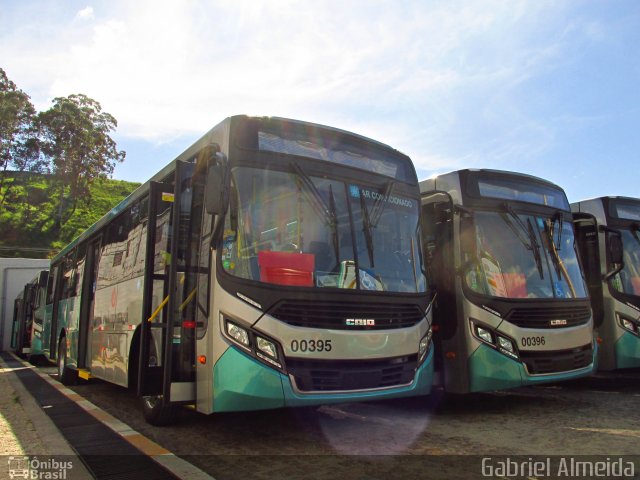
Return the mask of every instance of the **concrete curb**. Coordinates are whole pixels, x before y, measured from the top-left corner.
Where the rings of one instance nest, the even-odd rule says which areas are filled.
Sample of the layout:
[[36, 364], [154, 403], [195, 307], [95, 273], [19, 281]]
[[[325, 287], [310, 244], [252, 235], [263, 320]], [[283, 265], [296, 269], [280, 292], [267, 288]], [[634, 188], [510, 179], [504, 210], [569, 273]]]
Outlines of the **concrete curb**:
[[[99, 421], [108, 427], [128, 442], [178, 477], [187, 480], [216, 480], [205, 472], [167, 450], [98, 407], [80, 395], [44, 374], [34, 367], [13, 354], [9, 353], [26, 368], [32, 369], [36, 374], [46, 381], [69, 399], [81, 407]], [[55, 430], [55, 434], [61, 438], [66, 446], [73, 453], [69, 454], [76, 455], [51, 421], [44, 413], [21, 383], [19, 379], [14, 375], [11, 380], [20, 384], [24, 397], [28, 397], [32, 405], [49, 424], [43, 426], [47, 432], [51, 429]], [[39, 426], [34, 424], [39, 431]]]

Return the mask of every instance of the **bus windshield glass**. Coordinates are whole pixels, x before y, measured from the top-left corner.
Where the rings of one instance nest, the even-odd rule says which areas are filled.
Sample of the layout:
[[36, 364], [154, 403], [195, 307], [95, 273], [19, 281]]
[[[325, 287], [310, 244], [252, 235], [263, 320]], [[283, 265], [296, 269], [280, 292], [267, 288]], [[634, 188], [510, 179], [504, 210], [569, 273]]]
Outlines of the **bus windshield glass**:
[[623, 293], [640, 296], [640, 234], [636, 226], [633, 229], [621, 229], [623, 248], [623, 257], [624, 267], [617, 275], [613, 277], [612, 282], [615, 289]]
[[354, 289], [418, 293], [426, 291], [426, 279], [423, 273], [418, 216], [418, 200], [393, 194], [393, 182], [379, 188], [347, 183], [334, 179], [311, 177], [293, 164], [290, 171], [279, 171], [237, 166], [232, 171], [231, 207], [225, 225], [222, 252], [222, 265], [227, 272], [238, 277], [273, 284], [305, 287]]
[[526, 202], [531, 203], [548, 206], [569, 211], [570, 209], [566, 196], [562, 190], [552, 187], [554, 186], [508, 177], [510, 178], [480, 178], [477, 182], [477, 191], [479, 196], [484, 197]]
[[571, 222], [563, 220], [562, 212], [546, 217], [517, 213], [512, 210], [499, 211], [474, 211], [473, 219], [465, 224], [461, 234], [472, 237], [461, 242], [467, 249], [463, 254], [467, 267], [465, 273], [466, 283], [474, 292], [493, 297], [518, 298], [585, 298], [587, 294], [574, 244], [574, 234]]

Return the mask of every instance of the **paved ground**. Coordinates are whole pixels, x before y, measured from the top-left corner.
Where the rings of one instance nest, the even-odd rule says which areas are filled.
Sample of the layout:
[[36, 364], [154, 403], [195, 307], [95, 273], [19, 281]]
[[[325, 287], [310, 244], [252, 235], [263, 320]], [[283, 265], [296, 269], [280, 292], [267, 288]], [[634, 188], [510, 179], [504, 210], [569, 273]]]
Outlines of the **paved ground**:
[[65, 459], [73, 467], [67, 470], [67, 479], [90, 479], [90, 475], [69, 445], [22, 384], [7, 366], [0, 358], [0, 478], [9, 478], [9, 461], [11, 457], [17, 458], [27, 455], [36, 455], [44, 461], [52, 456]]
[[[578, 382], [451, 398], [438, 394], [423, 398], [260, 412], [251, 412], [205, 416], [185, 409], [177, 425], [161, 428], [149, 426], [143, 420], [136, 397], [126, 389], [98, 381], [72, 387], [75, 391], [144, 435], [220, 480], [240, 478], [346, 478], [480, 478], [481, 456], [511, 456], [590, 455], [609, 456], [632, 455], [636, 462], [636, 474], [640, 475], [637, 465], [640, 452], [640, 371], [604, 374]], [[0, 411], [15, 410], [16, 402], [5, 396]], [[40, 368], [53, 375], [55, 368]]]

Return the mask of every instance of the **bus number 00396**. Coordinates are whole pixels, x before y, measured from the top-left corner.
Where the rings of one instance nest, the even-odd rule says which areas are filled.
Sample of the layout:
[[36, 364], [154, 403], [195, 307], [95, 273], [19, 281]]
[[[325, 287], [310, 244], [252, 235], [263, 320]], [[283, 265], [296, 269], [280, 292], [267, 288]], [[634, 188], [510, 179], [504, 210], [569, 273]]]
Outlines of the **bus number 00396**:
[[522, 337], [521, 340], [521, 344], [523, 347], [526, 346], [538, 346], [545, 345], [545, 337], [543, 336], [534, 336], [530, 337]]
[[304, 339], [300, 340], [295, 339], [290, 342], [290, 348], [292, 352], [330, 352], [332, 349], [332, 345], [331, 340], [314, 340], [312, 339], [308, 340]]

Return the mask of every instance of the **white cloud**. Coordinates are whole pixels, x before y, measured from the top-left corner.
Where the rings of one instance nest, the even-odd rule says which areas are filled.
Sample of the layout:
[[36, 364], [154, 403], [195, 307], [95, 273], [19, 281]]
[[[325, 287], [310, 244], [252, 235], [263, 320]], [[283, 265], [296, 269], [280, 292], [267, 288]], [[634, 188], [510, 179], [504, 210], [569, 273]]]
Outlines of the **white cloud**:
[[83, 9], [77, 12], [76, 17], [77, 19], [88, 20], [93, 20], [95, 17], [93, 8], [90, 6], [88, 6]]
[[69, 22], [60, 17], [55, 25], [46, 26], [48, 18], [34, 18], [32, 29], [43, 28], [41, 36], [28, 39], [27, 30], [14, 29], [0, 44], [0, 57], [9, 61], [23, 81], [20, 86], [31, 93], [39, 108], [46, 108], [51, 97], [83, 92], [97, 100], [119, 120], [119, 135], [163, 143], [182, 135], [202, 133], [227, 115], [238, 113], [278, 115], [330, 124], [376, 138], [411, 155], [421, 170], [429, 171], [474, 165], [489, 160], [499, 162], [513, 155], [527, 155], [548, 145], [554, 137], [512, 103], [511, 92], [561, 56], [560, 42], [531, 35], [533, 30], [552, 22], [553, 8], [533, 0], [470, 2], [321, 1], [315, 2], [288, 0], [259, 3], [251, 1], [168, 2], [119, 0], [87, 6], [75, 16], [92, 22]]

